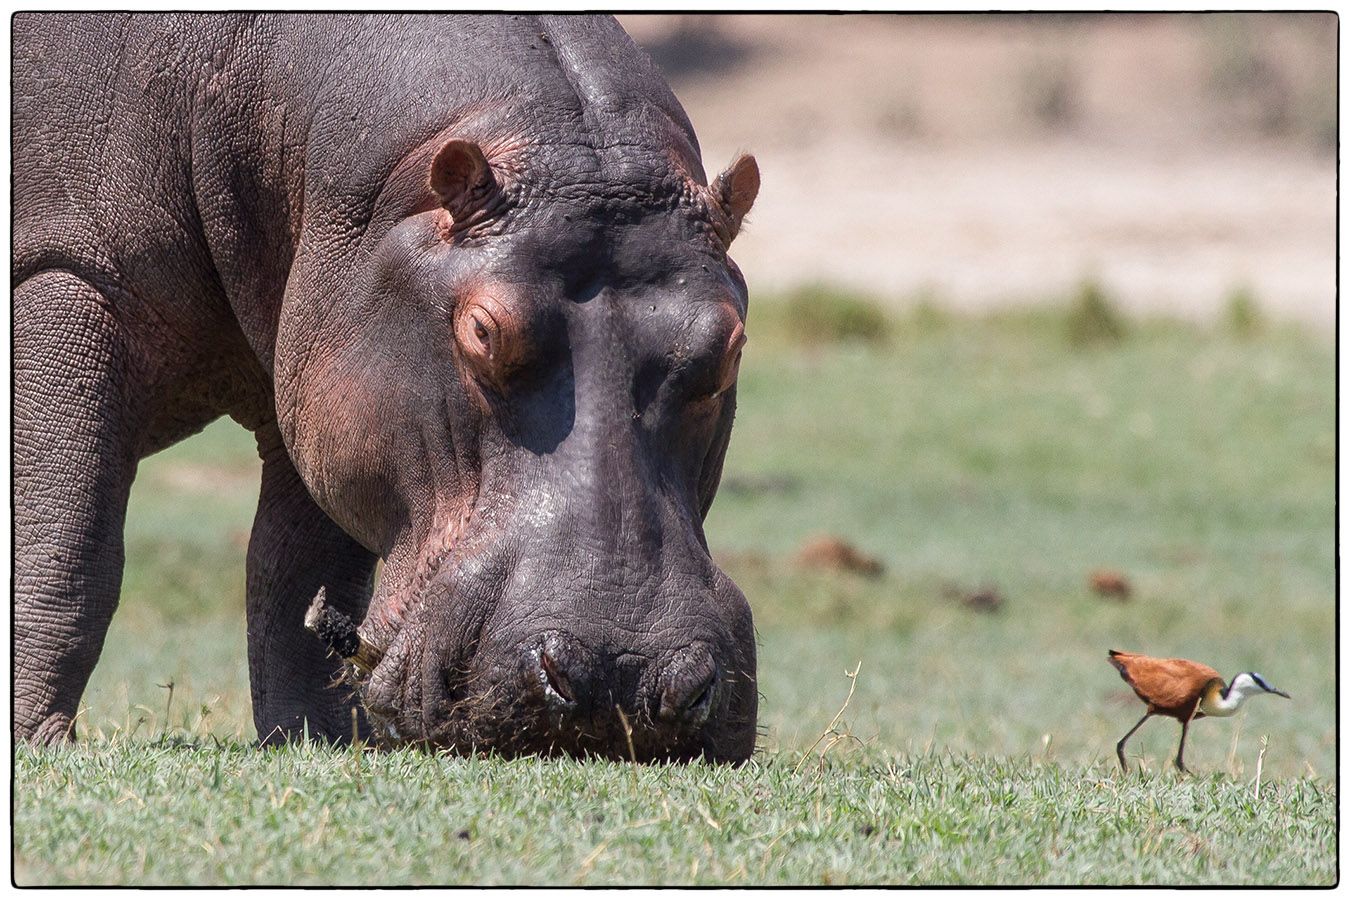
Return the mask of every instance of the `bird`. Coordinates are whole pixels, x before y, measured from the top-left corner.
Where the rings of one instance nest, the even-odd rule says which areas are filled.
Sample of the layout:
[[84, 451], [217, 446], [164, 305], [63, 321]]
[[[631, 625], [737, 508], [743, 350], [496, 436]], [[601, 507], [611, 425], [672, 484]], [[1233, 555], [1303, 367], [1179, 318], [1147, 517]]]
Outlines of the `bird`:
[[1147, 712], [1119, 741], [1116, 748], [1122, 770], [1128, 772], [1124, 749], [1126, 741], [1152, 716], [1159, 715], [1177, 719], [1183, 726], [1175, 763], [1180, 772], [1187, 773], [1183, 758], [1185, 743], [1190, 722], [1203, 716], [1222, 717], [1232, 716], [1248, 697], [1267, 692], [1289, 699], [1289, 694], [1270, 685], [1258, 672], [1241, 672], [1226, 686], [1218, 671], [1207, 665], [1180, 658], [1156, 658], [1134, 653], [1110, 650], [1107, 658], [1147, 707]]

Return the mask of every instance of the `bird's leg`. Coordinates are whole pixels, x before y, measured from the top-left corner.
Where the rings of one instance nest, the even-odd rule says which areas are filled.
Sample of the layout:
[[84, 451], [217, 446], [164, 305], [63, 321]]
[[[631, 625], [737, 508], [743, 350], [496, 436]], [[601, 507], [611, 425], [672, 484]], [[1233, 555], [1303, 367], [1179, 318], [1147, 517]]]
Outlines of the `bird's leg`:
[[1117, 744], [1117, 753], [1120, 764], [1123, 771], [1128, 775], [1128, 767], [1125, 756], [1124, 749], [1125, 744], [1129, 737], [1133, 735], [1142, 725], [1146, 720], [1152, 716], [1152, 712], [1147, 712], [1126, 734]]
[[1175, 763], [1179, 771], [1186, 774], [1190, 774], [1184, 764], [1183, 758], [1184, 748], [1189, 726], [1199, 709], [1199, 700], [1194, 707], [1190, 716], [1182, 722], [1182, 731]]
[[1181, 736], [1175, 763], [1179, 771], [1183, 773], [1190, 774], [1184, 764], [1183, 757], [1184, 747], [1190, 722], [1189, 718], [1182, 723]]

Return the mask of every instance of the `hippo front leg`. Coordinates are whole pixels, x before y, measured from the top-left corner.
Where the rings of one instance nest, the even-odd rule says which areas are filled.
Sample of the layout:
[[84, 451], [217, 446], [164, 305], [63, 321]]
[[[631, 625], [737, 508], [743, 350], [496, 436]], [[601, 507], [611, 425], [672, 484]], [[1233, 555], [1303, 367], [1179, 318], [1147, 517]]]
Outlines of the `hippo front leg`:
[[49, 271], [31, 277], [14, 289], [13, 500], [14, 547], [13, 614], [13, 735], [17, 739], [50, 744], [72, 736], [79, 701], [98, 659], [119, 597], [124, 558], [123, 529], [128, 497], [136, 466], [134, 437], [142, 418], [137, 399], [145, 393], [135, 379], [132, 355], [106, 295], [68, 272]]
[[[255, 727], [262, 743], [277, 743], [303, 736], [307, 725], [309, 735], [340, 742], [351, 740], [353, 707], [359, 707], [349, 686], [333, 684], [343, 663], [303, 626], [307, 607], [320, 587], [325, 588], [328, 605], [361, 622], [368, 604], [376, 557], [346, 534], [315, 504], [293, 466], [274, 422], [255, 432], [263, 465], [261, 494], [249, 545], [247, 564], [247, 618], [249, 667]], [[358, 726], [363, 737], [368, 729], [359, 711]]]

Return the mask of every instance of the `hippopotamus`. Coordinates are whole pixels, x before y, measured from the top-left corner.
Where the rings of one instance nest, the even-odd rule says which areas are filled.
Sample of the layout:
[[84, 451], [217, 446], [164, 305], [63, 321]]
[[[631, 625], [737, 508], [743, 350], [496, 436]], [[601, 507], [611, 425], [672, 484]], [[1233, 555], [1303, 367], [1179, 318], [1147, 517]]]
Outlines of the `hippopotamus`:
[[[43, 743], [68, 736], [119, 599], [127, 496], [140, 460], [227, 416], [255, 435], [262, 482], [247, 552], [246, 627], [253, 718], [260, 740], [373, 738], [471, 753], [588, 755], [622, 759], [743, 761], [754, 752], [757, 702], [755, 638], [748, 600], [712, 560], [703, 529], [730, 440], [748, 300], [745, 279], [727, 253], [760, 188], [757, 164], [746, 154], [709, 179], [690, 120], [651, 61], [608, 16], [18, 15], [13, 22], [14, 736]], [[366, 665], [354, 668], [303, 627], [306, 610], [316, 596], [355, 624]]]

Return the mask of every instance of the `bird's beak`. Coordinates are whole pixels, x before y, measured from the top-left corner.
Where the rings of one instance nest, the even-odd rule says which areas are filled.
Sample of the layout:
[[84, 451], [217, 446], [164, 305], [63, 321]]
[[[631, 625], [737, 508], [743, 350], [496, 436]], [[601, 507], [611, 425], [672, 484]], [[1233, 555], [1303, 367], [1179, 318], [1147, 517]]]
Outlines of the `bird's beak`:
[[1287, 699], [1291, 699], [1289, 694], [1284, 691], [1275, 689], [1271, 689], [1270, 692], [1279, 696], [1283, 697]]

